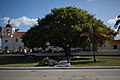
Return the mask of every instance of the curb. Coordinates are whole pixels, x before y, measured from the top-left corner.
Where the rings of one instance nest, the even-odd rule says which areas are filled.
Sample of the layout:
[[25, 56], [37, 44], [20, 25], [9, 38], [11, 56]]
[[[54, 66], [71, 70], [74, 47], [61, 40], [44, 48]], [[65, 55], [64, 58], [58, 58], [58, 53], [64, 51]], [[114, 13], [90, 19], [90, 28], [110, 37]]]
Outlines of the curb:
[[0, 70], [72, 70], [85, 69], [120, 69], [120, 66], [94, 66], [96, 67], [92, 66], [94, 67], [0, 67]]

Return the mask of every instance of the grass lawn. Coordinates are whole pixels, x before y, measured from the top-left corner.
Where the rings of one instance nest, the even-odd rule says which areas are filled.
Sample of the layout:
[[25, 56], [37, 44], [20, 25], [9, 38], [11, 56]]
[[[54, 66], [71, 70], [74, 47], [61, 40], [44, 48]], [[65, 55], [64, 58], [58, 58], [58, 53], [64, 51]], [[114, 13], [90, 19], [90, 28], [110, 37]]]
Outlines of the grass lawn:
[[[120, 56], [96, 56], [97, 62], [93, 62], [93, 57], [91, 56], [81, 56], [79, 57], [75, 58], [77, 57], [72, 58], [71, 62], [71, 66], [73, 67], [77, 67], [90, 66], [120, 66]], [[26, 57], [0, 57], [0, 67], [35, 67], [35, 65], [37, 65], [39, 61], [43, 59], [43, 57], [34, 57], [29, 59]], [[55, 58], [53, 59], [60, 60], [60, 58], [56, 57], [57, 58], [52, 57], [49, 59]]]
[[85, 66], [120, 66], [120, 56], [96, 56], [96, 58], [97, 62], [95, 62], [93, 61], [93, 57], [91, 56], [86, 57], [85, 55], [85, 57], [83, 56], [79, 58], [75, 58], [77, 59], [71, 61], [72, 67], [76, 67]]

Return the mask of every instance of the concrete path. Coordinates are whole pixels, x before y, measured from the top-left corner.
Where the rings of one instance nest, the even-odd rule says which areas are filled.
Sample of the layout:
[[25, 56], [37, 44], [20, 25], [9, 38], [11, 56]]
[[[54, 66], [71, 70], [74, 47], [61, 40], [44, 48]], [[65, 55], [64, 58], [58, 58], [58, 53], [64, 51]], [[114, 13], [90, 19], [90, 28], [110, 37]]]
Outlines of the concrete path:
[[79, 70], [82, 69], [80, 70], [85, 69], [120, 69], [120, 66], [90, 66], [92, 67], [88, 66], [90, 67], [0, 67], [0, 70], [70, 70], [68, 69], [73, 70]]
[[67, 70], [3, 70], [1, 71], [0, 69], [0, 80], [120, 80], [120, 69], [86, 69], [88, 70], [84, 69], [80, 69], [74, 70], [69, 69]]

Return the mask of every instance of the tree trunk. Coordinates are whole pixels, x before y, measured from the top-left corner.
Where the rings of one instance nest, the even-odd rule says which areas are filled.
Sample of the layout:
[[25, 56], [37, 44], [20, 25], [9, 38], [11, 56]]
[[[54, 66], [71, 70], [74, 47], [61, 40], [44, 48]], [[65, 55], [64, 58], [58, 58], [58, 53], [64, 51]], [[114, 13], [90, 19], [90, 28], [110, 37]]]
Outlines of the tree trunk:
[[67, 46], [66, 47], [65, 51], [67, 59], [67, 63], [70, 63], [70, 46], [65, 45]]
[[[96, 43], [93, 43], [93, 51], [92, 49], [93, 53], [94, 62], [96, 62], [96, 56], [95, 51], [97, 51], [97, 50], [96, 46], [97, 48]], [[94, 39], [94, 41], [95, 41], [95, 40]]]
[[93, 56], [94, 62], [96, 62], [96, 58], [95, 51], [95, 46], [92, 42], [92, 44], [90, 44], [91, 48], [91, 52], [93, 52]]
[[96, 58], [95, 51], [93, 51], [93, 54], [94, 62], [96, 62]]

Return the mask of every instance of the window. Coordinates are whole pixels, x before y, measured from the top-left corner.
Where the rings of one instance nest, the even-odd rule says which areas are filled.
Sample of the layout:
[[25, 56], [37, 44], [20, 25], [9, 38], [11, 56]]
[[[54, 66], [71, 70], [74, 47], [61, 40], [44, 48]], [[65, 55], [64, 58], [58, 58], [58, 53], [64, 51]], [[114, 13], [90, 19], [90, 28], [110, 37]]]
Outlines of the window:
[[116, 49], [117, 49], [117, 45], [114, 45], [113, 48]]
[[11, 30], [7, 29], [7, 35], [10, 35], [10, 31]]
[[5, 49], [8, 50], [8, 47], [6, 45]]
[[5, 40], [5, 42], [8, 42], [8, 40]]
[[18, 39], [15, 39], [16, 42], [18, 42]]

